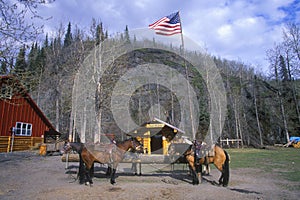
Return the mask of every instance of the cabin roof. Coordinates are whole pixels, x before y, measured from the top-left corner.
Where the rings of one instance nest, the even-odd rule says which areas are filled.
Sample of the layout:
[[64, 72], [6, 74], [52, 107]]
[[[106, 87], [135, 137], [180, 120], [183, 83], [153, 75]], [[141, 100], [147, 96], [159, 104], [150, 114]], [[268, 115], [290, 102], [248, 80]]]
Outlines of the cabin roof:
[[40, 108], [39, 108], [35, 102], [31, 97], [26, 89], [20, 82], [17, 78], [16, 76], [12, 75], [0, 75], [0, 86], [4, 83], [10, 80], [14, 81], [17, 85], [16, 86], [18, 87], [19, 91], [17, 95], [21, 95], [22, 97], [22, 98], [26, 99], [26, 100], [33, 109], [46, 125], [51, 129], [55, 130], [55, 128], [52, 124], [44, 114]]
[[171, 129], [176, 130], [176, 132], [180, 132], [180, 133], [184, 134], [186, 133], [182, 130], [158, 118], [154, 117], [153, 120], [143, 123], [141, 126], [131, 131], [126, 135], [134, 136], [132, 135], [138, 134], [136, 135], [143, 134], [148, 130], [152, 130], [154, 133], [158, 133], [158, 131], [166, 128], [167, 127]]
[[154, 117], [154, 121], [156, 121], [166, 125], [167, 126], [175, 130], [178, 130], [176, 131], [183, 133], [184, 134], [186, 133], [182, 130], [168, 123], [163, 121], [164, 120], [157, 119], [159, 118]]

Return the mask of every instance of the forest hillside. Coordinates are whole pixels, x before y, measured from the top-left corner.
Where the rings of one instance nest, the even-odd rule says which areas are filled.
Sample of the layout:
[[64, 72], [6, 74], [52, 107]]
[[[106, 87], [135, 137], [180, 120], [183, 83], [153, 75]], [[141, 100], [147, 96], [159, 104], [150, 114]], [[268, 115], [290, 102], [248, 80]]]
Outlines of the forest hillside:
[[[300, 88], [299, 78], [300, 48], [300, 35], [299, 26], [290, 23], [283, 33], [283, 42], [276, 45], [265, 54], [268, 60], [270, 72], [266, 73], [257, 72], [254, 67], [239, 61], [226, 60], [212, 55], [208, 55], [215, 64], [221, 74], [227, 97], [227, 111], [223, 130], [220, 134], [220, 138], [238, 138], [243, 140], [244, 145], [260, 146], [287, 142], [289, 136], [300, 136], [299, 92]], [[86, 32], [77, 28], [73, 29], [76, 25], [69, 24], [60, 27], [55, 37], [49, 38], [47, 33], [43, 41], [32, 42], [30, 46], [24, 45], [19, 48], [15, 59], [9, 59], [1, 58], [1, 64], [0, 71], [1, 75], [14, 74], [26, 87], [32, 97], [54, 125], [58, 131], [67, 135], [73, 132], [74, 119], [72, 113], [72, 94], [75, 78], [85, 58], [90, 54], [91, 50], [102, 45], [104, 41], [117, 42], [122, 42], [127, 45], [134, 45], [138, 42], [150, 42], [160, 45], [157, 41], [138, 41], [130, 35], [130, 31], [127, 26], [117, 39], [108, 36], [108, 30], [104, 30], [102, 23], [92, 19], [90, 31]], [[197, 137], [201, 138], [208, 130], [210, 121], [209, 116], [209, 109], [210, 101], [204, 79], [194, 71], [189, 62], [186, 71], [183, 62], [183, 58], [167, 51], [146, 49], [134, 51], [115, 60], [113, 65], [109, 66], [109, 73], [100, 80], [95, 80], [102, 86], [102, 90], [94, 91], [99, 102], [95, 102], [97, 112], [104, 112], [101, 114], [102, 130], [103, 134], [110, 133], [121, 133], [117, 126], [113, 126], [114, 121], [108, 108], [111, 96], [110, 89], [123, 72], [136, 66], [150, 61], [155, 63], [167, 65], [179, 72], [184, 76], [189, 75], [189, 81], [197, 90], [197, 97], [199, 101], [199, 127], [197, 131]], [[134, 92], [131, 97], [130, 104], [132, 118], [136, 123], [140, 124], [150, 120], [149, 110], [152, 105], [159, 103], [172, 115], [172, 124], [178, 125], [180, 107], [177, 100], [173, 98], [174, 94], [166, 87], [158, 87], [159, 83], [145, 85]], [[205, 56], [194, 52], [186, 52], [200, 57]], [[94, 136], [90, 135], [87, 140], [94, 141]], [[81, 130], [76, 130], [79, 135]]]

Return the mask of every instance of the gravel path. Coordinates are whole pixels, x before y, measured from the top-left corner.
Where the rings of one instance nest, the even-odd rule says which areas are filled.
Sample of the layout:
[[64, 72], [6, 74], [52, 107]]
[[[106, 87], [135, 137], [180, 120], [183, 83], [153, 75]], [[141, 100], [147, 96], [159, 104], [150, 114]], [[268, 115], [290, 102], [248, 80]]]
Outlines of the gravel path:
[[[198, 199], [282, 199], [298, 199], [300, 195], [299, 190], [299, 182], [290, 182], [268, 173], [259, 171], [258, 169], [237, 169], [231, 170], [229, 186], [225, 188], [215, 184], [221, 174], [215, 169], [213, 169], [210, 176], [205, 176], [202, 184], [194, 187], [191, 183], [191, 178], [187, 173], [185, 166], [176, 166], [177, 171], [172, 173], [159, 170], [162, 166], [148, 165], [142, 165], [143, 176], [133, 176], [130, 172], [130, 165], [122, 163], [118, 168], [117, 175], [117, 185], [111, 185], [104, 174], [104, 168], [100, 165], [96, 164], [95, 169], [95, 175], [93, 187], [81, 185], [75, 179], [78, 168], [78, 163], [70, 163], [69, 169], [65, 171], [65, 163], [61, 161], [61, 156], [40, 156], [35, 152], [16, 152], [12, 153], [0, 153], [0, 199], [57, 199], [61, 200], [78, 199], [148, 199], [185, 199], [189, 200]], [[293, 190], [288, 190], [288, 188], [297, 188]]]

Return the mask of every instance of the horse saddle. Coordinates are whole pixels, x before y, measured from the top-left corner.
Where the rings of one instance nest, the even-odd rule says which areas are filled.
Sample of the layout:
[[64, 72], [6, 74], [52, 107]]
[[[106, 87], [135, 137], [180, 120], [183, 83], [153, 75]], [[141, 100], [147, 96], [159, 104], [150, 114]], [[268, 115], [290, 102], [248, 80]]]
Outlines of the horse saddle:
[[116, 148], [116, 145], [114, 144], [98, 144], [96, 145], [91, 145], [87, 146], [88, 149], [92, 151], [97, 151], [109, 153], [111, 154]]
[[209, 157], [213, 157], [215, 153], [214, 152], [214, 145], [202, 145], [200, 149], [198, 151], [200, 152], [196, 153], [198, 158]]

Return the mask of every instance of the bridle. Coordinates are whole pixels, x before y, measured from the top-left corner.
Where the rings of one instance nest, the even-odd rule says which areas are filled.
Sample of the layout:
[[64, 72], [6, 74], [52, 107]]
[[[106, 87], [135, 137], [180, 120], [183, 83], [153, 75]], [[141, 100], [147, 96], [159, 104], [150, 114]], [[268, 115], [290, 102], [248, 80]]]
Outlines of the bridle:
[[66, 142], [63, 147], [64, 152], [67, 153], [71, 151], [72, 147], [69, 142]]
[[137, 146], [136, 144], [136, 140], [135, 140], [132, 138], [131, 142], [134, 149], [135, 150], [137, 150], [137, 148], [143, 146], [139, 143]]

